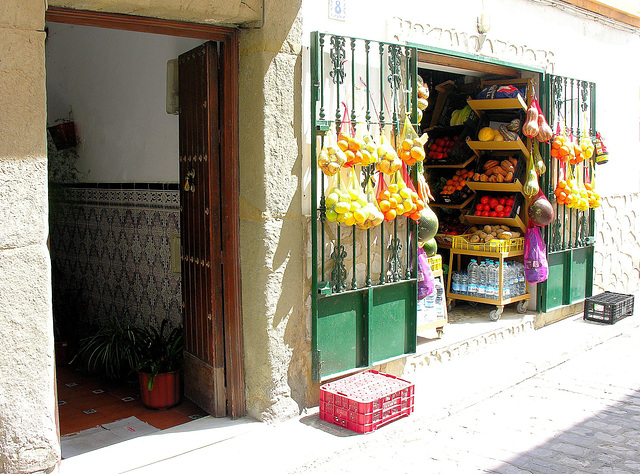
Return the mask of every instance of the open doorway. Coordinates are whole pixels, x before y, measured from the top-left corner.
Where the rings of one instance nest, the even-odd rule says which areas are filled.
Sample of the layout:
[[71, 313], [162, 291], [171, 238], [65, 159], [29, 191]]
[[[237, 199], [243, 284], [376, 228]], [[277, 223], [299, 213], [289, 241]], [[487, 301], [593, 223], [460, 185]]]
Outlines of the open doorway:
[[[183, 316], [181, 244], [185, 239], [181, 218], [179, 158], [180, 153], [179, 116], [167, 113], [167, 61], [196, 48], [210, 37], [199, 32], [196, 38], [146, 33], [131, 31], [57, 22], [48, 11], [47, 69], [48, 127], [73, 122], [78, 141], [65, 143], [54, 133], [49, 137], [50, 161], [50, 242], [52, 261], [54, 311], [57, 340], [72, 349], [75, 341], [116, 320], [120, 324], [141, 327], [158, 327], [164, 319], [173, 327], [191, 324]], [[204, 409], [184, 397], [179, 405], [165, 411], [148, 410], [139, 403], [139, 390], [135, 384], [106, 382], [66, 366], [62, 351], [58, 357], [58, 395], [61, 435], [133, 417], [160, 430], [211, 413], [211, 407], [206, 403], [209, 392], [205, 389], [196, 400]], [[218, 393], [216, 416], [242, 416], [244, 412], [244, 388], [224, 380], [244, 378], [236, 363], [225, 374], [225, 360], [235, 360], [242, 347], [226, 341], [238, 331], [239, 303], [235, 298], [235, 306], [226, 305], [219, 317], [227, 316], [217, 340], [222, 346], [214, 349], [222, 355], [222, 393], [230, 397], [221, 404]], [[185, 343], [199, 347], [213, 343], [205, 329], [190, 332]], [[185, 376], [187, 386], [202, 385], [203, 373], [193, 371]], [[218, 148], [234, 148], [235, 131], [218, 140]], [[224, 283], [224, 275], [218, 275], [217, 286], [226, 295], [240, 289]], [[117, 24], [117, 15], [95, 15], [104, 17]], [[229, 82], [229, 73], [221, 77], [221, 88]], [[229, 109], [231, 100], [219, 106]], [[224, 40], [216, 48], [223, 49]], [[235, 50], [227, 45], [226, 52]], [[210, 235], [197, 236], [206, 240]]]

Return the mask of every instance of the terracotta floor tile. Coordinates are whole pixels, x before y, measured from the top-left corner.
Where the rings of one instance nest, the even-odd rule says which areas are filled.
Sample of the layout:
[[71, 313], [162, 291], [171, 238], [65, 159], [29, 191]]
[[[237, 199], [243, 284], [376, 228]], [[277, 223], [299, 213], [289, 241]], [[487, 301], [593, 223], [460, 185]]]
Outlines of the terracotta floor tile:
[[74, 407], [68, 403], [64, 403], [66, 404], [58, 405], [58, 410], [60, 419], [69, 419], [85, 415], [82, 410], [78, 409], [79, 408]]
[[91, 408], [96, 409], [100, 407], [114, 403], [117, 399], [113, 396], [106, 393], [101, 393], [95, 394], [88, 391], [86, 396], [73, 399], [67, 401], [70, 405], [83, 411]]
[[125, 402], [118, 400], [112, 404], [101, 406], [96, 409], [97, 412], [107, 417], [117, 420], [133, 416], [139, 417], [150, 410], [143, 406], [140, 401]]
[[[192, 402], [184, 397], [179, 405], [170, 410], [159, 411], [147, 408], [140, 401], [139, 387], [135, 384], [125, 383], [110, 385], [98, 378], [84, 375], [70, 367], [60, 367], [57, 373], [58, 391], [58, 400], [64, 400], [65, 404], [59, 406], [60, 427], [62, 435], [76, 432], [102, 424], [134, 416], [160, 429], [166, 429], [192, 420], [189, 415], [207, 416], [205, 412]], [[85, 414], [83, 410], [94, 409], [97, 413]], [[126, 397], [132, 397], [133, 401], [125, 402], [121, 400]], [[101, 388], [104, 392], [96, 394], [91, 391]], [[75, 386], [69, 387], [65, 384], [74, 382]]]
[[182, 424], [193, 420], [189, 418], [189, 417], [170, 410], [165, 410], [161, 411], [151, 411], [140, 415], [138, 418], [161, 430]]
[[106, 392], [120, 399], [127, 397], [132, 397], [138, 399], [139, 397], [139, 389], [137, 385], [124, 385], [120, 386], [110, 387], [106, 389]]
[[180, 404], [170, 410], [187, 416], [194, 415], [206, 416], [207, 413], [190, 400], [183, 396]]
[[63, 400], [69, 402], [80, 398], [84, 398], [88, 396], [91, 392], [86, 388], [79, 384], [71, 387], [69, 387], [65, 384], [58, 384], [58, 401]]
[[57, 380], [59, 384], [65, 384], [71, 382], [79, 382], [82, 378], [80, 374], [69, 366], [61, 367], [56, 367], [56, 372]]
[[113, 420], [97, 413], [81, 416], [68, 419], [60, 418], [60, 429], [61, 435], [64, 435], [88, 429], [102, 424], [111, 422]]

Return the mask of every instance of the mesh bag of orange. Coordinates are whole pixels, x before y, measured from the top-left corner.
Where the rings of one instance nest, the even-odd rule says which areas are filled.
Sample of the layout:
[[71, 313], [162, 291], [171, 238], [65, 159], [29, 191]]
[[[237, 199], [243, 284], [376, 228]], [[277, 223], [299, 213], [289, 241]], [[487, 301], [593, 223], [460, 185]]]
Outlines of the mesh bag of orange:
[[423, 134], [421, 138], [418, 135], [409, 119], [409, 115], [406, 115], [405, 121], [403, 126], [398, 148], [397, 152], [399, 157], [406, 165], [411, 166], [423, 161], [426, 155], [424, 149], [424, 145], [428, 139], [428, 134]]

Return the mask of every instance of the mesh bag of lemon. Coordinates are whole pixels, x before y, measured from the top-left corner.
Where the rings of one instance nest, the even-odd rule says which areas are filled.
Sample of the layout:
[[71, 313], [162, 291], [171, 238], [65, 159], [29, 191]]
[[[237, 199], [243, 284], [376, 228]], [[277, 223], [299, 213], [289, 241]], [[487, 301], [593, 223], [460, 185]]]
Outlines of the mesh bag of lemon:
[[335, 134], [331, 129], [324, 139], [324, 144], [317, 158], [317, 162], [319, 167], [326, 176], [334, 176], [347, 161], [347, 157], [343, 150], [338, 146]]
[[362, 143], [361, 154], [362, 152], [362, 166], [366, 166], [374, 164], [378, 162], [378, 148], [379, 146], [374, 139], [369, 126], [365, 127], [365, 123], [359, 122], [357, 126], [356, 137], [359, 138]]
[[402, 161], [397, 155], [396, 151], [385, 136], [383, 130], [381, 130], [379, 144], [377, 150], [378, 156], [378, 160], [376, 164], [376, 170], [388, 175], [392, 175], [401, 169]]
[[397, 152], [399, 157], [406, 165], [411, 166], [423, 161], [426, 155], [424, 149], [424, 145], [428, 139], [428, 135], [426, 133], [419, 137], [412, 124], [409, 119], [409, 115], [406, 115], [400, 138]]
[[348, 177], [345, 179], [340, 172], [336, 178], [336, 184], [329, 186], [325, 197], [326, 215], [327, 222], [337, 222], [346, 226], [357, 226], [364, 229], [380, 224], [383, 219], [383, 215], [375, 204], [375, 200], [373, 196], [373, 184], [369, 183], [370, 191], [369, 195], [365, 194], [360, 187], [360, 169], [354, 168], [348, 171]]

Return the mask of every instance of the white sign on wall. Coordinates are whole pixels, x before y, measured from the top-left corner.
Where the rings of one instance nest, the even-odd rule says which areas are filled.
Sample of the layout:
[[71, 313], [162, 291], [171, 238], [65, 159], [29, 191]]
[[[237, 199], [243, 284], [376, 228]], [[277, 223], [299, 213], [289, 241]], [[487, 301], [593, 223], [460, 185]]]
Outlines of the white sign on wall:
[[346, 0], [330, 0], [329, 7], [329, 18], [335, 20], [346, 21]]

